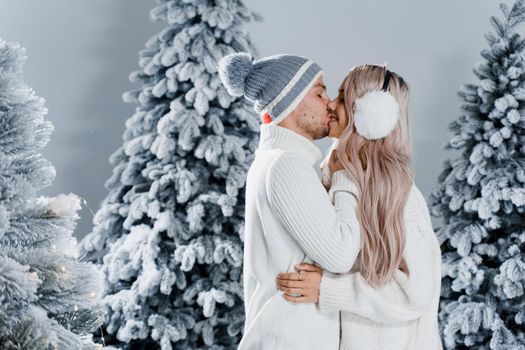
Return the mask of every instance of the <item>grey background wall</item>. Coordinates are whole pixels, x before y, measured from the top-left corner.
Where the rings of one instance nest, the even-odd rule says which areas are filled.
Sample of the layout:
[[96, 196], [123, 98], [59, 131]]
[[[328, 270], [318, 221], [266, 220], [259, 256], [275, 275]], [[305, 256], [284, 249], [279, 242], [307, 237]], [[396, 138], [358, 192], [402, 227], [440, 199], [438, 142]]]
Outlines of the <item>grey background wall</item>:
[[[329, 93], [333, 98], [341, 81], [353, 65], [388, 62], [389, 68], [403, 76], [411, 87], [411, 113], [414, 152], [413, 165], [417, 183], [426, 196], [434, 187], [444, 159], [452, 157], [453, 153], [442, 150], [450, 135], [446, 126], [459, 115], [457, 91], [462, 83], [477, 82], [472, 72], [473, 65], [482, 60], [478, 52], [487, 46], [483, 35], [490, 29], [489, 15], [499, 14], [498, 2], [490, 0], [433, 1], [399, 0], [336, 1], [302, 0], [246, 0], [246, 4], [265, 18], [263, 22], [250, 24], [248, 28], [261, 56], [279, 53], [292, 53], [306, 56], [318, 62], [326, 70]], [[48, 118], [55, 126], [55, 131], [44, 153], [57, 169], [56, 181], [43, 193], [48, 195], [73, 192], [85, 198], [94, 212], [105, 195], [104, 182], [112, 173], [107, 158], [120, 144], [125, 121], [133, 112], [134, 107], [121, 101], [122, 92], [136, 87], [126, 79], [138, 66], [138, 53], [148, 38], [163, 28], [164, 24], [149, 22], [149, 11], [156, 3], [152, 0], [99, 0], [83, 1], [49, 0], [0, 0], [0, 39], [19, 42], [27, 48], [28, 58], [25, 67], [25, 78], [37, 94], [45, 98], [49, 112]], [[91, 212], [83, 208], [76, 236], [81, 237], [91, 230]], [[327, 139], [317, 142], [324, 152], [329, 144]]]

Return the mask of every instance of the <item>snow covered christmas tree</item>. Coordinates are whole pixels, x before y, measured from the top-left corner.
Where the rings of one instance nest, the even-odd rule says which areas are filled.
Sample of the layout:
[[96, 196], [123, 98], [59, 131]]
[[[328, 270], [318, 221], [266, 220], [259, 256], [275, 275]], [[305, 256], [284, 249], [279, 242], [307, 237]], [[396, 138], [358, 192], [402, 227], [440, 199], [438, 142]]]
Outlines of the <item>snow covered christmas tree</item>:
[[105, 324], [107, 344], [117, 344], [125, 349], [212, 349], [235, 348], [240, 339], [244, 323], [242, 275], [244, 208], [244, 191], [246, 174], [258, 143], [259, 120], [243, 98], [232, 98], [223, 86], [217, 72], [218, 61], [227, 54], [241, 51], [254, 52], [243, 25], [257, 17], [239, 0], [157, 0], [158, 4], [151, 12], [152, 20], [167, 22], [167, 27], [148, 41], [145, 49], [140, 52], [140, 69], [130, 74], [130, 80], [141, 85], [141, 89], [124, 94], [124, 100], [137, 105], [135, 112], [127, 121], [122, 146], [109, 159], [115, 170], [105, 186], [110, 191], [95, 216], [93, 230], [81, 243], [83, 252], [100, 264], [106, 278], [105, 299], [109, 313]]
[[449, 126], [454, 135], [445, 148], [462, 152], [458, 158], [446, 161], [444, 169], [439, 178], [440, 185], [432, 192], [429, 202], [433, 216], [444, 218], [445, 225], [437, 230], [443, 254], [442, 274], [442, 294], [439, 316], [440, 328], [446, 349], [525, 349], [525, 172], [525, 41], [516, 31], [516, 27], [525, 21], [525, 3], [519, 0], [509, 9], [505, 4], [500, 5], [504, 19], [490, 18], [496, 33], [489, 33], [486, 37], [490, 47], [480, 53], [485, 60], [475, 66], [474, 73], [480, 80], [478, 84], [465, 84], [458, 95], [462, 98], [461, 116]]
[[76, 241], [72, 234], [78, 218], [77, 212], [80, 208], [80, 198], [72, 194], [53, 197], [37, 197], [37, 192], [51, 184], [55, 176], [55, 168], [39, 154], [49, 140], [53, 127], [44, 117], [47, 113], [43, 99], [35, 95], [22, 79], [22, 66], [25, 59], [25, 50], [17, 44], [8, 43], [0, 39], [0, 349], [48, 350], [52, 349], [85, 350], [103, 348], [91, 341], [91, 333], [103, 322], [103, 309], [99, 301], [103, 283], [103, 277], [92, 264], [78, 261]]

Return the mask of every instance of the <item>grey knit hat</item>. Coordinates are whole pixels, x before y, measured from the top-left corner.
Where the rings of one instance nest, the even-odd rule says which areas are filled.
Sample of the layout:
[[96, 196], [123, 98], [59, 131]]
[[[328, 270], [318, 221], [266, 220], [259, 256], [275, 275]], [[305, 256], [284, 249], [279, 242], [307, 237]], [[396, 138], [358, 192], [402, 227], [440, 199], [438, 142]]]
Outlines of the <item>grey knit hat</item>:
[[219, 75], [228, 92], [235, 97], [244, 95], [246, 99], [254, 103], [254, 110], [260, 114], [264, 124], [277, 124], [291, 113], [302, 100], [308, 91], [320, 77], [324, 76], [324, 73], [318, 64], [301, 56], [287, 55], [283, 54], [266, 57], [256, 61], [247, 53], [236, 53], [225, 56], [220, 60], [218, 69]]

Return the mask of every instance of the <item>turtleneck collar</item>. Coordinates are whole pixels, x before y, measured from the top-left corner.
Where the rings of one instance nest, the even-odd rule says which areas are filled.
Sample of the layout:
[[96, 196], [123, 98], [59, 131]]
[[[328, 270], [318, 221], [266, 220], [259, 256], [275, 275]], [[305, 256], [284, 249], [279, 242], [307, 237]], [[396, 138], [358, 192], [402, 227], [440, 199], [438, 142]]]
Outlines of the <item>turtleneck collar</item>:
[[322, 152], [314, 143], [314, 142], [295, 132], [286, 128], [273, 124], [262, 124], [260, 128], [260, 139], [257, 151], [272, 149], [279, 149], [295, 153], [309, 164], [312, 166], [322, 158]]

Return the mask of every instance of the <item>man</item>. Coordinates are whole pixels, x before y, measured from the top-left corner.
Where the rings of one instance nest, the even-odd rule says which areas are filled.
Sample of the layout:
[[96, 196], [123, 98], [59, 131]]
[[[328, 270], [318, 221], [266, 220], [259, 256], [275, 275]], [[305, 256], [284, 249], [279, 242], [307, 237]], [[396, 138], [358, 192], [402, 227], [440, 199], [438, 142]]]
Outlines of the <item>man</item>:
[[[219, 74], [229, 93], [236, 96], [243, 95], [254, 104], [254, 109], [262, 116], [260, 143], [247, 177], [246, 196], [244, 259], [244, 297], [246, 318], [244, 334], [238, 349], [337, 349], [339, 345], [339, 312], [321, 313], [315, 304], [292, 304], [283, 299], [276, 287], [275, 278], [281, 271], [294, 271], [294, 265], [302, 261], [314, 261], [325, 270], [337, 273], [348, 272], [351, 268], [360, 249], [359, 223], [342, 212], [354, 209], [356, 204], [355, 187], [344, 171], [334, 171], [330, 192], [328, 195], [313, 167], [323, 154], [312, 141], [327, 136], [332, 115], [328, 107], [329, 100], [323, 80], [324, 73], [316, 63], [299, 56], [277, 55], [254, 61], [249, 54], [239, 53], [224, 57], [219, 64]], [[335, 209], [329, 196], [337, 196]]]

